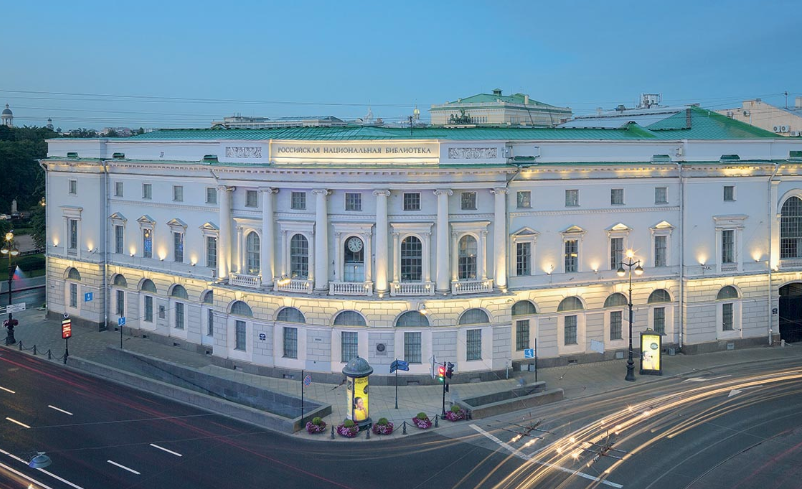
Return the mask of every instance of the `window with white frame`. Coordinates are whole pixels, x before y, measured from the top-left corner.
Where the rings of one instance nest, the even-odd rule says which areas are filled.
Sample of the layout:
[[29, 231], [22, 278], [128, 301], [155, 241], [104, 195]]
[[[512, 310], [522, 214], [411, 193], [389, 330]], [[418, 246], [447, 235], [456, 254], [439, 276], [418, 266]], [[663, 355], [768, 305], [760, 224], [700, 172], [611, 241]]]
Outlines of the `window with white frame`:
[[69, 306], [73, 308], [78, 308], [78, 284], [74, 283], [69, 283]]
[[245, 264], [246, 273], [250, 275], [258, 275], [260, 271], [260, 238], [255, 231], [250, 231], [246, 237], [246, 257]]
[[578, 324], [576, 315], [570, 315], [564, 317], [564, 345], [578, 345]]
[[720, 301], [720, 318], [721, 330], [724, 332], [731, 332], [736, 330], [735, 302], [739, 299], [739, 293], [733, 286], [726, 286], [721, 288], [717, 295], [717, 301]]
[[610, 237], [610, 270], [617, 270], [623, 266], [624, 252], [624, 237]]
[[346, 363], [357, 356], [358, 356], [358, 332], [347, 332], [345, 331], [341, 333], [341, 362]]
[[188, 300], [188, 294], [185, 288], [180, 285], [175, 285], [172, 290], [170, 295], [173, 300], [174, 310], [174, 328], [179, 329], [185, 329], [185, 303], [178, 301], [183, 300]]
[[115, 194], [114, 192], [115, 197], [123, 197], [124, 195], [124, 187], [123, 182], [115, 182]]
[[122, 254], [124, 251], [124, 226], [120, 225], [114, 225], [115, 245], [115, 254]]
[[667, 187], [655, 187], [655, 204], [659, 205], [668, 203], [667, 196]]
[[306, 192], [298, 191], [292, 191], [291, 194], [291, 210], [306, 210]]
[[742, 235], [744, 227], [744, 221], [749, 217], [746, 215], [726, 215], [724, 216], [712, 216], [715, 223], [715, 239], [716, 247], [715, 256], [717, 257], [716, 264], [717, 271], [741, 271], [743, 251]]
[[142, 188], [142, 198], [147, 200], [151, 200], [152, 198], [152, 184], [147, 183], [143, 183]]
[[153, 296], [144, 296], [144, 322], [153, 322]]
[[736, 198], [735, 193], [735, 186], [732, 186], [728, 185], [723, 187], [723, 200], [726, 202], [731, 201], [735, 201]]
[[784, 202], [781, 209], [780, 226], [780, 259], [789, 259], [802, 258], [802, 199], [793, 195]]
[[153, 295], [147, 295], [150, 294], [156, 294], [157, 290], [154, 283], [149, 279], [147, 279], [142, 282], [140, 291], [143, 296], [143, 315], [144, 321], [152, 323], [154, 319], [154, 299]]
[[205, 236], [206, 252], [206, 266], [209, 268], [217, 268], [218, 263], [217, 244], [217, 236]]
[[363, 240], [356, 236], [351, 236], [345, 240], [343, 252], [343, 275], [342, 279], [346, 282], [365, 282], [365, 253]]
[[183, 263], [184, 255], [184, 232], [173, 232], [173, 251], [174, 261], [179, 263]]
[[516, 275], [519, 276], [531, 275], [532, 269], [531, 257], [532, 257], [532, 242], [520, 242], [516, 244]]
[[579, 189], [566, 189], [565, 192], [565, 207], [574, 207], [579, 206]]
[[735, 230], [731, 229], [726, 229], [721, 231], [721, 263], [725, 265], [735, 263]]
[[345, 195], [345, 211], [362, 211], [362, 197], [361, 193], [356, 193], [347, 192]]
[[117, 316], [121, 317], [125, 317], [125, 294], [124, 290], [117, 289], [115, 292], [116, 298], [115, 302], [116, 308], [116, 312]]
[[461, 210], [477, 210], [477, 192], [461, 192]]
[[292, 236], [290, 243], [290, 277], [294, 279], [307, 279], [309, 275], [309, 243], [306, 237], [299, 233]]
[[524, 209], [531, 208], [531, 191], [518, 191], [516, 199], [517, 201], [517, 208]]
[[242, 320], [235, 320], [235, 350], [245, 351], [247, 343], [247, 323]]
[[253, 208], [258, 207], [258, 192], [255, 190], [246, 190], [246, 196], [245, 207]]
[[206, 336], [210, 337], [214, 337], [214, 328], [213, 291], [207, 291], [203, 296], [203, 303], [206, 308]]
[[482, 356], [481, 352], [482, 348], [482, 329], [470, 329], [466, 331], [466, 360], [469, 361], [481, 360]]
[[218, 203], [217, 196], [218, 196], [217, 192], [217, 188], [213, 187], [207, 187], [206, 190], [206, 197], [205, 202], [208, 204], [216, 204]]
[[178, 302], [175, 305], [175, 322], [174, 327], [177, 329], [184, 329], [185, 321], [185, 314], [184, 310], [185, 304]]
[[465, 235], [458, 241], [458, 280], [472, 280], [477, 278], [477, 259], [478, 251], [476, 239], [470, 235]]
[[[609, 339], [612, 341], [623, 339], [622, 331], [623, 311], [620, 310], [609, 311]], [[622, 308], [628, 306], [628, 300], [622, 293], [613, 293], [605, 300], [604, 307], [607, 308]]]
[[422, 243], [416, 236], [408, 236], [401, 241], [400, 260], [401, 260], [400, 269], [400, 278], [402, 282], [418, 282], [422, 281], [423, 267]]
[[404, 211], [417, 211], [421, 210], [421, 194], [418, 192], [413, 192], [407, 193], [406, 191], [403, 195], [403, 207]]
[[298, 353], [298, 329], [293, 327], [283, 327], [283, 357], [286, 358], [297, 359]]
[[404, 332], [404, 359], [409, 363], [421, 364], [422, 360], [422, 349], [421, 332]]
[[75, 253], [78, 248], [78, 219], [68, 219], [68, 251]]
[[657, 306], [652, 307], [652, 329], [661, 334], [666, 334], [666, 307], [658, 304], [670, 303], [671, 299], [670, 294], [664, 289], [655, 289], [650, 295], [647, 302], [649, 304], [657, 304]]
[[71, 180], [73, 179], [69, 180], [69, 194], [74, 195], [78, 194], [77, 193], [77, 180]]
[[[562, 320], [563, 324], [563, 345], [568, 346], [579, 345], [579, 319], [578, 315], [572, 314], [563, 316]], [[584, 305], [578, 297], [570, 296], [562, 300], [558, 306], [557, 313], [565, 312], [580, 311], [584, 310]]]
[[149, 228], [143, 228], [142, 231], [143, 253], [143, 258], [153, 258], [153, 230]]
[[515, 321], [516, 327], [516, 351], [522, 351], [529, 348], [530, 325], [530, 321], [527, 319], [524, 319]]
[[668, 236], [664, 235], [654, 235], [654, 267], [663, 267], [667, 266], [667, 248]]
[[564, 242], [564, 271], [568, 273], [578, 272], [578, 247], [579, 239], [566, 239]]
[[178, 202], [183, 202], [183, 186], [180, 186], [176, 185], [174, 186], [173, 187], [173, 201]]
[[624, 205], [624, 189], [611, 189], [611, 205]]

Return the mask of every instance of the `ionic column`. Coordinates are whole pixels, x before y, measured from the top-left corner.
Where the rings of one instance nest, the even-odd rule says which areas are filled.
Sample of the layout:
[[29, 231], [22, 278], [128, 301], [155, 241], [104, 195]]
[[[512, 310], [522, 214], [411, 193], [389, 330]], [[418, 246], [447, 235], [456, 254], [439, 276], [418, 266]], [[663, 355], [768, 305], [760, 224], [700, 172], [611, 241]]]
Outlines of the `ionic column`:
[[341, 253], [344, 253], [343, 247], [343, 243], [341, 243], [342, 233], [338, 232], [335, 235], [335, 281], [343, 282], [344, 280], [343, 275], [344, 277], [344, 258]]
[[330, 192], [326, 189], [315, 189], [312, 191], [316, 196], [316, 211], [315, 248], [314, 253], [315, 257], [314, 288], [319, 291], [328, 291], [328, 226], [327, 197]]
[[452, 260], [451, 267], [451, 281], [459, 281], [459, 264], [458, 260], [459, 256], [458, 236], [456, 232], [451, 232], [451, 247], [452, 251], [451, 260]]
[[[383, 293], [388, 291], [388, 226], [387, 199], [390, 194], [389, 190], [377, 190], [372, 193], [376, 196], [376, 259], [375, 282], [375, 288], [377, 293]], [[370, 256], [366, 257], [369, 264]]]
[[288, 235], [288, 230], [282, 230], [281, 243], [280, 249], [282, 250], [282, 257], [281, 264], [282, 262], [281, 277], [287, 276], [288, 278], [290, 274], [290, 257]]
[[232, 231], [231, 218], [231, 199], [230, 188], [224, 185], [217, 187], [219, 198], [219, 215], [220, 229], [218, 247], [218, 279], [227, 279], [231, 268], [231, 235]]
[[436, 291], [444, 293], [450, 291], [449, 262], [449, 240], [448, 217], [448, 198], [453, 192], [448, 189], [440, 189], [433, 191], [437, 197], [437, 222], [436, 237], [437, 241], [436, 256]]
[[430, 253], [431, 237], [431, 233], [423, 233], [423, 244], [422, 248], [423, 258], [423, 265], [422, 267], [424, 282], [431, 282], [431, 274]]
[[237, 269], [237, 273], [244, 273], [243, 270], [245, 269], [244, 258], [245, 255], [244, 250], [243, 228], [241, 226], [237, 226], [236, 230], [237, 232], [237, 255], [236, 259]]
[[507, 283], [507, 254], [506, 237], [507, 233], [506, 226], [506, 200], [507, 188], [496, 188], [492, 191], [495, 195], [495, 206], [494, 221], [493, 225], [494, 229], [494, 279], [496, 287], [502, 290], [506, 289]]
[[[370, 281], [375, 283], [375, 278], [373, 274], [372, 258], [373, 254], [372, 245], [372, 236], [369, 230], [368, 232], [363, 235], [362, 236], [364, 242], [365, 256], [364, 260], [365, 266], [365, 281]], [[385, 274], [385, 283], [386, 281], [386, 272]]]
[[262, 215], [262, 236], [260, 254], [262, 285], [268, 287], [273, 286], [274, 268], [274, 229], [273, 206], [273, 193], [277, 193], [278, 189], [268, 188], [261, 188], [263, 202]]
[[399, 283], [400, 281], [400, 233], [394, 231], [393, 236], [393, 252], [394, 256], [393, 277], [393, 283]]
[[481, 230], [480, 234], [479, 251], [478, 249], [479, 256], [477, 257], [478, 263], [477, 278], [478, 278], [484, 281], [487, 278], [486, 273], [486, 240], [487, 230]]

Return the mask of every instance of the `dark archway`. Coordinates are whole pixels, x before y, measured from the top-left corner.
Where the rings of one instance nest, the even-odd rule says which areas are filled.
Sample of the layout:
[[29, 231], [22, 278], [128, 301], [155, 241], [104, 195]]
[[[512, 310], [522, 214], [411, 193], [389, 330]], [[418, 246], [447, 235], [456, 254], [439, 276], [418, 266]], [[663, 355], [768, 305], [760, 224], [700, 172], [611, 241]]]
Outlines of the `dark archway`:
[[780, 288], [779, 292], [780, 296], [779, 301], [779, 326], [780, 338], [790, 343], [802, 341], [802, 283], [791, 283]]

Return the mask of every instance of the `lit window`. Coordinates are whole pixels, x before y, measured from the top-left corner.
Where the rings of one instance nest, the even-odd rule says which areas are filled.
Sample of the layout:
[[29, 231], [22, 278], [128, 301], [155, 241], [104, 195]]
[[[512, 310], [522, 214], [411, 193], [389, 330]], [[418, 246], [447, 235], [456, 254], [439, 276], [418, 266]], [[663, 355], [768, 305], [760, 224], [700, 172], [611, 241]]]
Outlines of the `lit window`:
[[184, 242], [184, 233], [173, 233], [174, 239], [174, 261], [181, 263], [183, 262]]
[[152, 254], [153, 250], [152, 247], [153, 243], [152, 236], [152, 229], [143, 229], [143, 258], [152, 258]]

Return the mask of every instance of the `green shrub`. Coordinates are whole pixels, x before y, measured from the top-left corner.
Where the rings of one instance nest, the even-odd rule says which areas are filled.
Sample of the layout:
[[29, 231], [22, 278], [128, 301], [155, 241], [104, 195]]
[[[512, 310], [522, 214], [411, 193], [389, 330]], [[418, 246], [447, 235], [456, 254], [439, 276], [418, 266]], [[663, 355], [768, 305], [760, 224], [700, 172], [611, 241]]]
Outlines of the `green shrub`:
[[377, 421], [377, 425], [379, 425], [384, 426], [388, 424], [388, 420], [386, 418], [382, 417]]
[[420, 420], [424, 420], [428, 419], [428, 416], [423, 412], [419, 412], [416, 417]]
[[456, 405], [452, 405], [451, 410], [452, 412], [456, 414], [460, 412], [461, 410], [461, 409], [458, 405], [454, 404]]
[[343, 426], [347, 428], [351, 428], [355, 426], [355, 423], [351, 420], [345, 420], [343, 424]]
[[323, 420], [319, 417], [314, 417], [312, 420], [312, 424], [319, 426], [321, 425], [322, 421]]
[[16, 265], [23, 271], [26, 272], [43, 269], [46, 267], [46, 260], [43, 254], [37, 254], [35, 255], [30, 255], [20, 258], [16, 261]]

